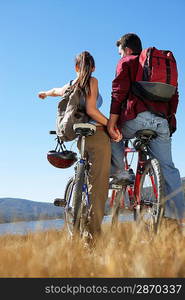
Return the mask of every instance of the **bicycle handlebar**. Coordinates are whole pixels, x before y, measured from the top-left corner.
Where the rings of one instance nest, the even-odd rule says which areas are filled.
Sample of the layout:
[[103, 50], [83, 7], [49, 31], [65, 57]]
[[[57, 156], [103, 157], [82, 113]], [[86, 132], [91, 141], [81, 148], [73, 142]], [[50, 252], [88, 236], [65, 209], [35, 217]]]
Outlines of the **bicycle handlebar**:
[[49, 134], [56, 134], [56, 131], [51, 130], [50, 132], [49, 130]]

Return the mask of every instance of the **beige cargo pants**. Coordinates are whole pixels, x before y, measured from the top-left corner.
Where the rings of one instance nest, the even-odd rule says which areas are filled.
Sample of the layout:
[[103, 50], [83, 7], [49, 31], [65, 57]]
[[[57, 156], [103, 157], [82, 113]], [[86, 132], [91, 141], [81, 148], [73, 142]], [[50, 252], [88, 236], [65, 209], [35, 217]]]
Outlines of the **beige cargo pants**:
[[[101, 225], [104, 215], [105, 207], [105, 203], [108, 198], [109, 180], [110, 169], [111, 157], [111, 149], [110, 138], [106, 130], [106, 127], [102, 126], [96, 126], [97, 129], [95, 134], [91, 136], [86, 137], [85, 148], [85, 152], [91, 165], [89, 179], [92, 186], [90, 192], [90, 198], [92, 206], [90, 226], [90, 231], [93, 235], [101, 232]], [[78, 143], [78, 149], [80, 144], [80, 140]]]

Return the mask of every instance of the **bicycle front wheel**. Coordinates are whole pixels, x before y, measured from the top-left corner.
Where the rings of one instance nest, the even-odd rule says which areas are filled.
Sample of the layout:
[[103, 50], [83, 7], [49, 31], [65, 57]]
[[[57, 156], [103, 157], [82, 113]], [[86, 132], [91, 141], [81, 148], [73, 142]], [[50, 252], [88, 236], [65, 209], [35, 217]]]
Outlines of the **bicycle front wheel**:
[[140, 186], [140, 196], [139, 194], [140, 201], [139, 210], [136, 206], [135, 214], [135, 218], [140, 220], [146, 225], [148, 230], [157, 233], [164, 213], [164, 181], [160, 165], [157, 159], [149, 159], [146, 164], [144, 171], [141, 177]]

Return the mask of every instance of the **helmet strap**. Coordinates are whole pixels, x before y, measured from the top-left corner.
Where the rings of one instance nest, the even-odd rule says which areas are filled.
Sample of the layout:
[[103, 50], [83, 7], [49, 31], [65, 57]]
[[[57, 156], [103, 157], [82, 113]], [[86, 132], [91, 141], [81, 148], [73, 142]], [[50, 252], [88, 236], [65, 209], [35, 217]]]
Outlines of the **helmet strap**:
[[58, 136], [57, 135], [56, 141], [57, 139], [57, 144], [55, 150], [56, 151], [60, 152], [61, 150], [62, 152], [66, 150], [66, 148], [63, 141], [62, 142]]

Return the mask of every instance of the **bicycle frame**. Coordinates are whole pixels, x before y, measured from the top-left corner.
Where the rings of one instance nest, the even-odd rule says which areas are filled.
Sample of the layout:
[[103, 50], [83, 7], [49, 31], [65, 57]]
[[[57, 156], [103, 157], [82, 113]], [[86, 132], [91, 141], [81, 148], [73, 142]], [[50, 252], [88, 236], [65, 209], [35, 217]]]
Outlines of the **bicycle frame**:
[[[88, 164], [87, 160], [85, 156], [85, 136], [82, 136], [81, 139], [81, 145], [80, 158], [79, 162], [80, 164], [84, 164], [86, 166], [85, 169], [85, 176], [87, 176], [86, 171], [87, 173], [87, 164]], [[89, 196], [88, 186], [89, 185], [85, 184], [83, 186], [83, 192], [85, 192], [86, 198], [85, 196], [86, 202], [86, 204], [89, 209], [90, 205], [90, 201]], [[85, 181], [86, 183], [86, 180]]]
[[[75, 174], [79, 164], [87, 165], [87, 160], [85, 156], [85, 136], [82, 136], [81, 142], [81, 146], [80, 157], [75, 166]], [[85, 194], [85, 196], [86, 204], [88, 208], [90, 207], [90, 203], [88, 187], [87, 184], [85, 184], [84, 183], [82, 192], [86, 193]], [[73, 191], [73, 190], [75, 183], [75, 175], [74, 177], [73, 184], [72, 188], [70, 192], [70, 196], [69, 197], [70, 199], [67, 204], [66, 209], [68, 209], [72, 206], [71, 202], [71, 198]], [[85, 169], [85, 177], [86, 175], [87, 166]], [[86, 182], [86, 180], [84, 181]]]
[[[79, 124], [74, 124], [73, 128], [75, 132], [80, 138], [80, 156], [77, 161], [74, 168], [75, 172], [74, 176], [69, 179], [65, 190], [64, 199], [56, 199], [62, 203], [62, 205], [56, 205], [60, 206], [64, 206], [64, 212], [67, 229], [72, 237], [76, 231], [82, 236], [89, 236], [88, 227], [87, 229], [90, 218], [91, 206], [89, 194], [90, 189], [89, 178], [89, 169], [90, 163], [89, 163], [85, 153], [85, 140], [86, 136], [89, 136], [95, 133], [96, 129], [95, 125], [83, 123], [77, 123]], [[50, 131], [51, 134], [56, 134], [56, 131]]]
[[[126, 171], [130, 171], [129, 170], [131, 166], [129, 163], [128, 159], [128, 155], [132, 153], [137, 153], [138, 157], [137, 159], [137, 163], [135, 175], [135, 181], [133, 185], [128, 185], [124, 187], [128, 194], [129, 198], [129, 209], [131, 210], [136, 209], [140, 209], [141, 202], [140, 195], [140, 187], [141, 179], [143, 172], [144, 172], [146, 163], [149, 157], [148, 151], [137, 150], [133, 147], [129, 147], [128, 145], [128, 141], [126, 141], [125, 146], [124, 156], [125, 168]], [[157, 194], [157, 190], [154, 179], [153, 175], [151, 173], [150, 178], [156, 200], [158, 196]], [[112, 207], [116, 196], [116, 190], [113, 190], [112, 193], [110, 201], [110, 207]], [[120, 207], [120, 208], [124, 208], [125, 207], [125, 203], [124, 194], [121, 200]]]

